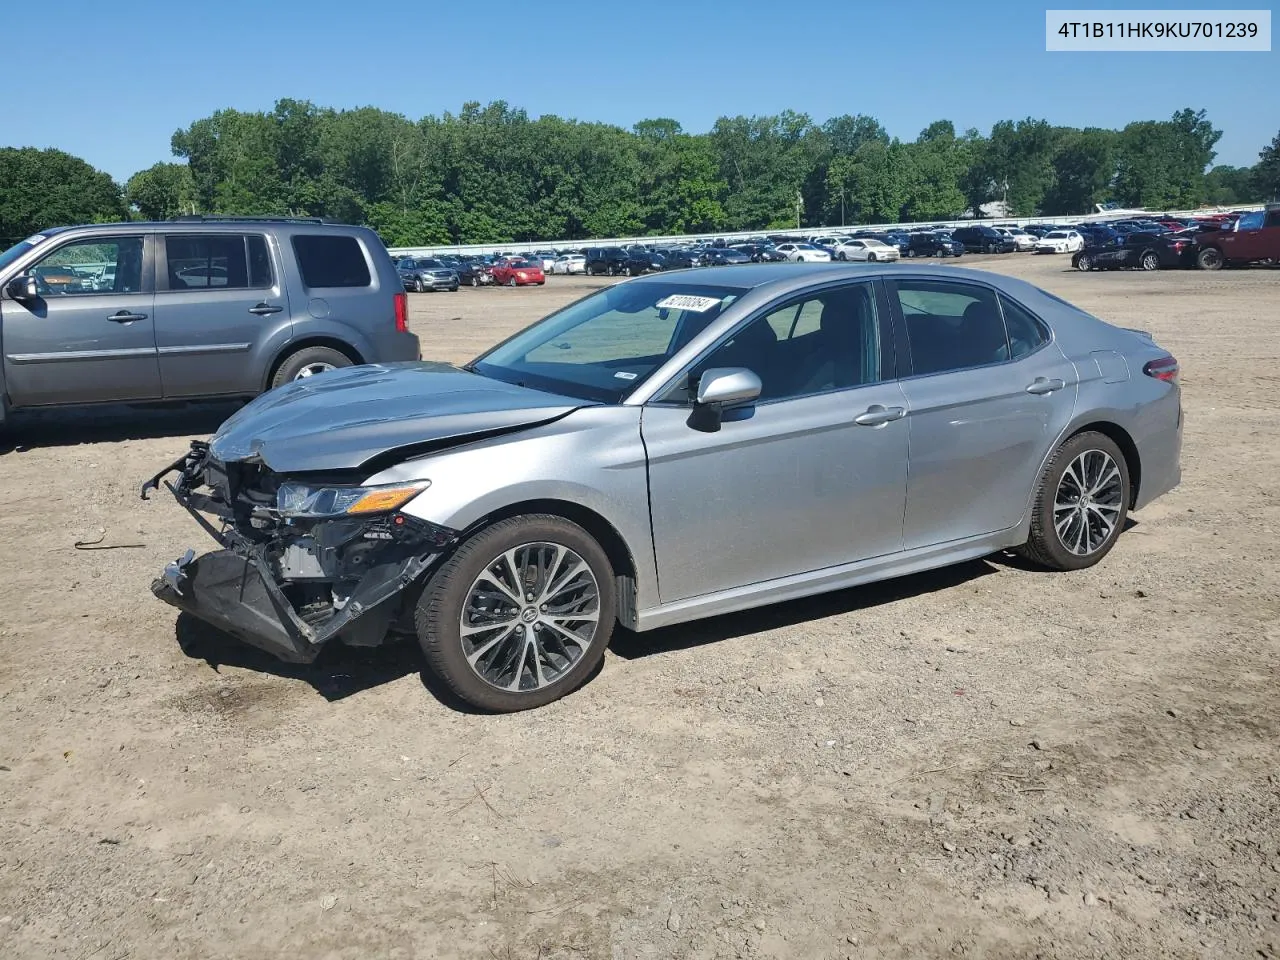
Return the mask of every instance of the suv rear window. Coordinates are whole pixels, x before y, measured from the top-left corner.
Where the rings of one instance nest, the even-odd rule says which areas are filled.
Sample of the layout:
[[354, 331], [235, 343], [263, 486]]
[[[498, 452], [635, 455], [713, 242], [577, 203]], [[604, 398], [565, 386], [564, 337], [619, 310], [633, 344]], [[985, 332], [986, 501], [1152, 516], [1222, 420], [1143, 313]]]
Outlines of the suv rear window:
[[298, 262], [304, 285], [309, 288], [366, 287], [372, 285], [369, 267], [359, 243], [354, 237], [344, 235], [320, 234], [298, 234], [291, 239]]

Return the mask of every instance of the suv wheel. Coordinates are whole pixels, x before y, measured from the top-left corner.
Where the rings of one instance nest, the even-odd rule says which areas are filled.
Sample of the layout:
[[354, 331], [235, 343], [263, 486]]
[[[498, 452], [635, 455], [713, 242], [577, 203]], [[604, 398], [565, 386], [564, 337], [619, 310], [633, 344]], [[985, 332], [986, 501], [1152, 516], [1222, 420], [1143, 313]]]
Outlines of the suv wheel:
[[916, 255], [916, 250], [913, 248], [908, 248], [905, 254], [906, 258], [914, 258]]
[[1207, 270], [1220, 270], [1224, 263], [1224, 258], [1221, 252], [1217, 248], [1207, 247], [1200, 250], [1197, 256], [1197, 264], [1200, 269]]
[[271, 387], [275, 388], [292, 381], [305, 379], [320, 373], [352, 365], [351, 359], [341, 352], [329, 347], [307, 347], [286, 356], [279, 366], [271, 382]]
[[430, 667], [454, 693], [475, 707], [496, 712], [511, 712], [541, 706], [572, 692], [586, 680], [602, 661], [615, 621], [614, 574], [605, 552], [583, 528], [554, 515], [524, 515], [501, 521], [480, 531], [461, 546], [428, 581], [416, 608], [415, 628]]
[[1094, 565], [1110, 551], [1124, 526], [1130, 497], [1130, 483], [1125, 458], [1116, 443], [1102, 433], [1084, 432], [1069, 438], [1055, 453], [1043, 471], [1032, 509], [1029, 539], [1018, 551], [1028, 558], [1054, 570], [1077, 570]]
[[477, 287], [481, 284], [477, 275], [473, 273], [470, 279], [470, 285], [473, 287]]
[[425, 288], [424, 283], [421, 277], [417, 277], [414, 281], [414, 291], [418, 293], [423, 293]]

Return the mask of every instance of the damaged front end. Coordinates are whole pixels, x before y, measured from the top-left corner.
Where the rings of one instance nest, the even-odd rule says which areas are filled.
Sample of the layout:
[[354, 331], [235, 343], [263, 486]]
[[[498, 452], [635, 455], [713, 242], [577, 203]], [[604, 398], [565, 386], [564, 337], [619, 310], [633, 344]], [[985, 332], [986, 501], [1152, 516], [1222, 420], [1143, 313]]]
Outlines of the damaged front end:
[[[410, 591], [457, 540], [457, 533], [398, 511], [430, 485], [427, 480], [384, 486], [366, 486], [353, 482], [350, 474], [281, 476], [256, 459], [222, 463], [211, 454], [208, 444], [196, 441], [189, 452], [142, 486], [142, 498], [162, 484], [223, 548], [195, 558], [193, 550], [167, 567], [151, 588], [158, 598], [288, 662], [312, 662], [325, 642], [335, 638], [355, 647], [377, 645], [411, 613], [416, 591]], [[176, 471], [176, 483], [164, 479]]]

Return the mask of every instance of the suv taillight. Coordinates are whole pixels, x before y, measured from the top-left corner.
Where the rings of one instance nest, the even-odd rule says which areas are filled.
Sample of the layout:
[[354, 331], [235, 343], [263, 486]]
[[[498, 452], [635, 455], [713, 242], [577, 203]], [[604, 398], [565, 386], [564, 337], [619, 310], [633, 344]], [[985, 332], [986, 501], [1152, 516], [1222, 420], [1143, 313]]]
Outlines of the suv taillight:
[[1147, 362], [1143, 368], [1143, 374], [1167, 382], [1178, 382], [1180, 368], [1177, 360], [1171, 355]]
[[407, 304], [408, 302], [407, 293], [403, 292], [399, 292], [394, 295], [394, 304], [395, 326], [397, 332], [403, 333], [408, 331], [407, 322]]

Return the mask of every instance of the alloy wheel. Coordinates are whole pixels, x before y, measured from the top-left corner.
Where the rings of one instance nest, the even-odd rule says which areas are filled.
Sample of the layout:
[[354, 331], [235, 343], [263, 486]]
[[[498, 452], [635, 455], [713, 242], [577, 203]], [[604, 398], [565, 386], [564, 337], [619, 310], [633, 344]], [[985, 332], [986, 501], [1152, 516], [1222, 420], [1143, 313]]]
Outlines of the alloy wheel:
[[580, 555], [560, 543], [534, 542], [511, 548], [493, 559], [473, 582], [464, 600], [459, 626], [462, 649], [468, 665], [482, 681], [498, 689], [513, 692], [530, 692], [552, 684], [568, 673], [590, 647], [599, 627], [600, 591], [593, 571]]
[[1061, 476], [1055, 496], [1053, 522], [1059, 540], [1068, 551], [1078, 556], [1088, 556], [1103, 548], [1113, 535], [1123, 508], [1123, 479], [1120, 469], [1109, 454], [1101, 450], [1091, 449], [1083, 452], [1073, 459]]
[[336, 369], [334, 365], [324, 362], [315, 362], [302, 367], [295, 376], [294, 380], [302, 380], [313, 376], [322, 373]]
[[1143, 257], [1141, 263], [1142, 268], [1147, 271], [1154, 271], [1159, 269], [1160, 263], [1158, 255], [1153, 252], [1148, 252]]

